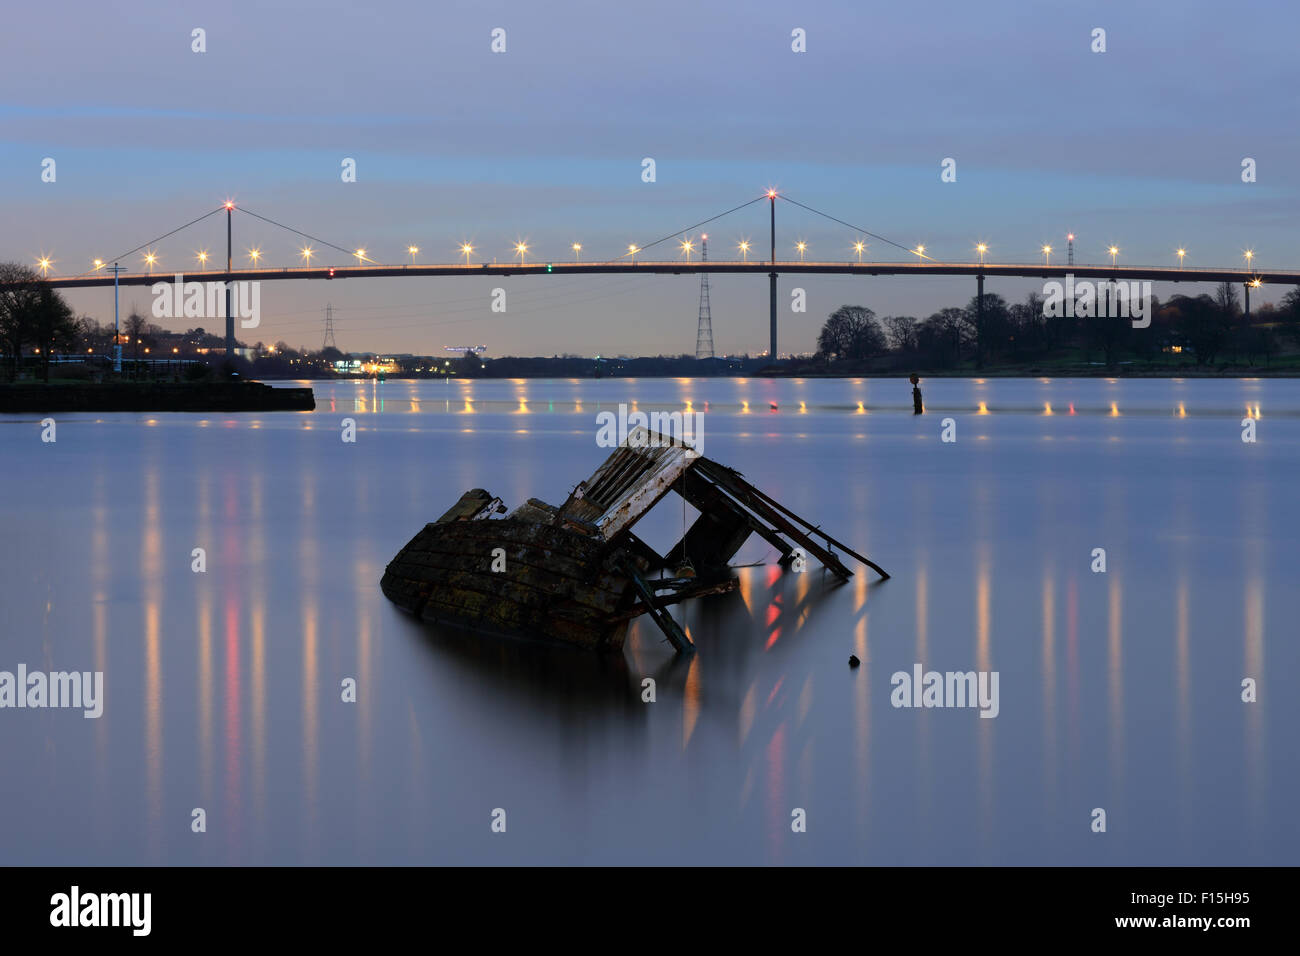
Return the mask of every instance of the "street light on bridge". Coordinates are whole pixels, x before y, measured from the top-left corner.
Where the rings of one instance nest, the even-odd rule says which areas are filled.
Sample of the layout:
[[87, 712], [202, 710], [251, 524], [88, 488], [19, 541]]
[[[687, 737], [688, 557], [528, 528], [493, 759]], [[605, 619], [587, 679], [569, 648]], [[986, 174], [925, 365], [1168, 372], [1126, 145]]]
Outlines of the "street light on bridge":
[[857, 255], [857, 261], [860, 265], [862, 261], [862, 255], [866, 245], [864, 241], [859, 240], [855, 242], [853, 247]]
[[1186, 252], [1185, 248], [1179, 248], [1177, 251], [1177, 255], [1179, 259], [1179, 265], [1180, 271], [1183, 267], [1184, 259]]
[[749, 240], [743, 240], [738, 243], [738, 249], [742, 252], [743, 260], [747, 263], [747, 256], [750, 246]]
[[1050, 244], [1045, 244], [1041, 249], [1045, 259], [1045, 266], [1050, 266], [1050, 255], [1052, 251], [1052, 248]]
[[48, 273], [52, 265], [53, 260], [46, 256], [43, 255], [37, 259], [37, 266], [41, 271], [44, 276], [48, 276]]
[[470, 266], [470, 257], [473, 251], [473, 246], [468, 243], [462, 243], [460, 248], [461, 254], [465, 255], [466, 265]]
[[515, 244], [515, 254], [520, 257], [521, 266], [525, 264], [525, 257], [528, 250], [528, 245], [524, 242], [520, 241]]
[[314, 253], [314, 250], [309, 246], [300, 249], [300, 254], [304, 260], [305, 265], [309, 267], [311, 257]]
[[628, 249], [628, 255], [632, 260], [632, 264], [635, 265], [635, 256], [641, 250], [634, 244], [629, 244]]
[[923, 244], [919, 244], [914, 251], [918, 256], [918, 264], [922, 261], [924, 257], [925, 247]]
[[985, 262], [985, 257], [987, 250], [987, 245], [982, 242], [977, 244], [976, 250], [979, 255], [981, 267]]
[[206, 249], [196, 252], [196, 258], [200, 265], [201, 269], [206, 269], [206, 263], [209, 255]]
[[1112, 266], [1116, 266], [1116, 258], [1119, 251], [1118, 248], [1112, 245], [1110, 246], [1108, 251], [1112, 259]]
[[353, 254], [358, 260], [359, 264], [367, 260], [366, 251], [364, 248], [358, 248]]
[[796, 243], [796, 247], [799, 253], [801, 262], [805, 262], [805, 254], [807, 246], [806, 242], [801, 240]]
[[679, 243], [680, 247], [685, 254], [687, 262], [689, 263], [691, 254], [694, 248], [693, 243], [688, 239], [684, 239]]
[[95, 271], [101, 270], [105, 265], [104, 260], [96, 258], [93, 261]]
[[261, 255], [260, 249], [255, 247], [249, 249], [248, 253], [251, 263], [254, 268], [258, 266]]
[[1245, 250], [1243, 254], [1246, 261], [1246, 267], [1248, 271], [1252, 264], [1252, 260], [1254, 255], [1253, 250]]
[[408, 252], [411, 256], [412, 260], [412, 264], [415, 264], [415, 257], [419, 252], [419, 247], [412, 245], [408, 247]]
[[148, 250], [143, 257], [143, 259], [147, 266], [150, 273], [152, 273], [154, 264], [156, 263], [158, 256], [154, 251]]
[[575, 261], [580, 261], [580, 258], [582, 247], [581, 243], [573, 243], [572, 248], [575, 254]]

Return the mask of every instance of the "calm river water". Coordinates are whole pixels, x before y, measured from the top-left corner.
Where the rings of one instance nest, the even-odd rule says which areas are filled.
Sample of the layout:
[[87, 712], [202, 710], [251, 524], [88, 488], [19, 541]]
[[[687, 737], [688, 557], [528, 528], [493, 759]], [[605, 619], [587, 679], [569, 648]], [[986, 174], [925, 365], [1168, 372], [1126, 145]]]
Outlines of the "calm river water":
[[[913, 417], [905, 380], [661, 380], [317, 382], [315, 413], [59, 415], [55, 443], [42, 443], [38, 416], [0, 416], [0, 671], [103, 671], [103, 717], [85, 720], [79, 710], [0, 709], [0, 864], [435, 863], [1294, 864], [1300, 854], [1298, 730], [1300, 382], [1281, 380], [936, 380], [923, 383], [928, 413]], [[469, 487], [486, 487], [512, 507], [533, 495], [557, 504], [604, 459], [594, 416], [623, 402], [644, 410], [705, 410], [705, 452], [887, 568], [891, 581], [860, 572], [843, 586], [811, 560], [807, 573], [782, 572], [771, 547], [756, 538], [738, 555], [740, 590], [677, 610], [700, 651], [679, 662], [647, 622], [634, 627], [621, 659], [430, 629], [395, 610], [377, 587], [386, 561]], [[977, 709], [892, 707], [891, 674], [924, 670], [998, 672], [998, 716], [982, 720]], [[673, 496], [638, 531], [660, 547], [680, 534], [685, 513]], [[642, 678], [658, 682], [655, 703], [641, 701]], [[356, 420], [356, 443], [341, 442], [342, 419]], [[356, 679], [356, 703], [342, 701], [345, 679]], [[194, 809], [205, 810], [206, 832], [192, 832]], [[506, 832], [492, 832], [494, 810], [505, 810]], [[194, 548], [205, 549], [206, 572], [194, 572]], [[1258, 440], [1241, 440], [1248, 415]]]

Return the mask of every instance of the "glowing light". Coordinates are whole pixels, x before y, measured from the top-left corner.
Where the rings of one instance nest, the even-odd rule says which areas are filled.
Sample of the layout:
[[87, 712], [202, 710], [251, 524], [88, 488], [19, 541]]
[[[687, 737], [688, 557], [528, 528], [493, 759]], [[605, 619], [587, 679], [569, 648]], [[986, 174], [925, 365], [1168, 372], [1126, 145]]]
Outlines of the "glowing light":
[[521, 265], [525, 263], [525, 258], [529, 247], [526, 242], [520, 241], [515, 244], [515, 254], [519, 256], [520, 258]]
[[262, 254], [258, 248], [251, 248], [248, 253], [253, 266], [257, 266]]
[[572, 244], [572, 248], [575, 254], [575, 261], [580, 261], [580, 259], [582, 248], [581, 244], [576, 242]]
[[300, 249], [300, 254], [303, 258], [306, 265], [310, 265], [311, 256], [314, 255], [314, 250], [309, 246]]
[[153, 250], [149, 250], [144, 254], [143, 259], [147, 266], [150, 272], [152, 272], [154, 264], [157, 262], [158, 258], [157, 254]]
[[803, 262], [804, 260], [807, 244], [805, 241], [800, 241], [796, 243], [796, 247], [800, 255], [800, 261]]
[[408, 247], [408, 252], [412, 258], [412, 265], [415, 261], [415, 257], [419, 252], [419, 247], [412, 245]]
[[1112, 265], [1114, 266], [1116, 263], [1116, 259], [1119, 249], [1113, 245], [1109, 247], [1108, 252], [1112, 259]]
[[987, 245], [982, 242], [976, 245], [976, 250], [980, 258], [981, 266], [985, 261], [985, 257], [987, 250]]
[[857, 255], [857, 260], [860, 265], [862, 259], [862, 255], [866, 244], [864, 241], [856, 240], [853, 247]]
[[1179, 259], [1179, 264], [1180, 270], [1183, 266], [1183, 263], [1186, 252], [1185, 248], [1179, 248], [1176, 253]]
[[694, 248], [693, 243], [687, 239], [683, 239], [679, 244], [680, 247], [685, 254], [688, 262], [690, 261], [690, 255]]
[[474, 250], [474, 247], [468, 243], [462, 243], [460, 247], [460, 251], [465, 257], [467, 267], [470, 263], [470, 257]]
[[918, 244], [914, 251], [918, 256], [918, 262], [925, 257], [925, 246], [922, 244]]
[[228, 210], [233, 210], [234, 206], [233, 201], [227, 200], [224, 204], [224, 208]]
[[767, 192], [767, 196], [769, 199], [773, 199], [777, 196], [777, 192], [773, 189], [769, 189]]
[[358, 258], [359, 263], [367, 260], [366, 251], [364, 248], [359, 248], [353, 252], [354, 257]]
[[205, 269], [209, 254], [206, 249], [196, 252], [196, 257], [201, 267]]
[[748, 240], [743, 240], [738, 243], [739, 250], [741, 251], [745, 261], [747, 262], [747, 255], [750, 248], [750, 244]]
[[1052, 247], [1046, 244], [1040, 249], [1045, 258], [1045, 265], [1050, 265], [1050, 255], [1052, 251]]
[[102, 269], [105, 265], [104, 261], [98, 258], [93, 260], [94, 267], [96, 271]]
[[37, 259], [37, 265], [43, 275], [47, 275], [52, 265], [52, 260], [46, 256], [42, 256]]
[[634, 244], [629, 244], [628, 249], [628, 255], [634, 259], [635, 255], [640, 251], [638, 247]]

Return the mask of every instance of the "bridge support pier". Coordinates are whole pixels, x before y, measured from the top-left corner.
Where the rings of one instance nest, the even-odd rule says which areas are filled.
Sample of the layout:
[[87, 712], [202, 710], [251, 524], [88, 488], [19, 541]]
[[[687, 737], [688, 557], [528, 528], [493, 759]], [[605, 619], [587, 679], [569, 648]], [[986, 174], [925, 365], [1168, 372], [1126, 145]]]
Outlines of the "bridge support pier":
[[233, 358], [235, 351], [235, 343], [234, 320], [232, 309], [231, 287], [232, 253], [232, 219], [233, 211], [231, 206], [227, 203], [227, 242], [228, 248], [225, 299], [225, 347], [227, 358]]
[[983, 364], [984, 324], [984, 273], [977, 273], [976, 321], [976, 362], [977, 368], [982, 368]]
[[769, 274], [770, 286], [770, 358], [771, 362], [777, 361], [778, 354], [777, 349], [777, 273], [773, 272]]

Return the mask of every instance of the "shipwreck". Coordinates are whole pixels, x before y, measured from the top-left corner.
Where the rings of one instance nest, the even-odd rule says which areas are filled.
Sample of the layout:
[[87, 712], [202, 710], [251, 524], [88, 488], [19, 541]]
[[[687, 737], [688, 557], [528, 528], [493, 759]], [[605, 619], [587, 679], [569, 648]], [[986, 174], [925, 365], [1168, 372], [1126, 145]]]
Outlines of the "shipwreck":
[[[383, 592], [394, 604], [425, 621], [487, 633], [545, 639], [595, 649], [620, 649], [630, 622], [645, 613], [679, 653], [693, 653], [693, 644], [667, 610], [671, 604], [733, 590], [738, 584], [728, 562], [754, 533], [779, 550], [782, 565], [812, 557], [843, 580], [853, 576], [835, 549], [875, 571], [883, 579], [890, 577], [882, 568], [775, 501], [733, 470], [668, 437], [637, 427], [588, 479], [579, 483], [559, 508], [532, 497], [507, 515], [502, 501], [481, 487], [465, 492], [451, 509], [418, 532], [388, 565], [380, 583]], [[662, 556], [636, 536], [632, 528], [671, 491], [688, 501], [699, 513], [678, 543]]]

